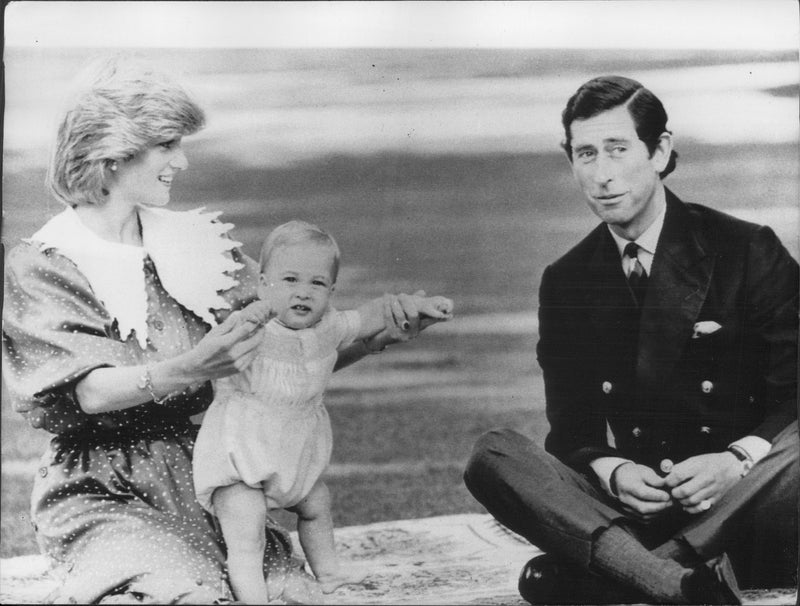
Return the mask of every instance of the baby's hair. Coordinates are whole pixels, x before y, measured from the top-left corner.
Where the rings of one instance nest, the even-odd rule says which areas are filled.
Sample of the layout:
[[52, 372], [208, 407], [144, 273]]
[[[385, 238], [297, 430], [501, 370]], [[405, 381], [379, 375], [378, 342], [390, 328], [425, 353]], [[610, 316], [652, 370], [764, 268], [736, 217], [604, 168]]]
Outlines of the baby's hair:
[[77, 78], [70, 98], [61, 117], [52, 153], [46, 181], [48, 186], [57, 199], [70, 206], [103, 204], [110, 167], [116, 163], [128, 160], [151, 146], [200, 131], [206, 121], [203, 111], [171, 77], [132, 55], [120, 54], [98, 59], [88, 65]]
[[299, 220], [292, 220], [277, 227], [268, 236], [261, 249], [259, 263], [262, 274], [266, 269], [270, 259], [275, 250], [293, 245], [308, 243], [329, 247], [334, 253], [331, 270], [331, 279], [335, 284], [338, 274], [340, 259], [340, 250], [333, 236], [315, 225]]

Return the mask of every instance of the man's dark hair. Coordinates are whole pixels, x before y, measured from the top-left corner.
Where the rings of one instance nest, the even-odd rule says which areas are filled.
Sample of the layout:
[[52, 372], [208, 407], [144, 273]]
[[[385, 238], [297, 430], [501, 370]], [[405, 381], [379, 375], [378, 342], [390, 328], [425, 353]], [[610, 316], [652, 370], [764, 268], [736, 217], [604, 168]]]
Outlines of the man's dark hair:
[[[562, 145], [572, 163], [571, 126], [574, 120], [587, 119], [622, 105], [626, 106], [633, 121], [637, 135], [646, 145], [651, 156], [655, 151], [661, 134], [665, 132], [672, 133], [666, 128], [667, 114], [661, 102], [651, 91], [635, 80], [620, 76], [601, 76], [584, 83], [568, 101], [562, 113], [562, 121], [566, 138]], [[662, 179], [674, 170], [678, 154], [673, 150], [666, 167], [659, 175]]]

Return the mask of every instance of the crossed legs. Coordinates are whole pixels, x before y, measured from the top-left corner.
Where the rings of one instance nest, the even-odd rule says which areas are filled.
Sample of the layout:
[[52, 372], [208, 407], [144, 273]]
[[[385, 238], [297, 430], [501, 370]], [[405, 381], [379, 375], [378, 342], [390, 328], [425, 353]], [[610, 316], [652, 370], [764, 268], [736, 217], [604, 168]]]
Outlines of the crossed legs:
[[548, 553], [555, 553], [567, 561], [588, 568], [591, 561], [593, 535], [598, 529], [607, 527], [625, 515], [613, 508], [611, 500], [583, 476], [548, 453], [520, 434], [511, 430], [493, 430], [482, 436], [476, 444], [464, 475], [465, 483], [472, 494], [498, 521]]
[[[642, 565], [644, 582], [649, 582], [648, 565], [660, 570], [653, 570], [652, 579], [658, 580], [664, 562], [678, 563], [680, 568], [672, 570], [669, 587], [665, 584], [655, 587], [636, 587], [651, 594], [662, 591], [677, 596], [681, 590], [681, 581], [691, 570], [681, 568], [723, 554], [736, 534], [731, 528], [739, 517], [765, 503], [794, 494], [793, 506], [796, 511], [798, 441], [796, 423], [777, 438], [767, 459], [761, 462], [709, 512], [688, 521], [680, 516], [649, 528], [638, 527], [616, 508], [613, 500], [584, 477], [545, 452], [523, 436], [510, 430], [497, 430], [484, 435], [477, 443], [467, 467], [464, 479], [470, 491], [499, 521], [545, 551], [585, 569], [598, 570], [614, 579], [636, 584], [636, 579], [622, 579], [597, 561], [604, 559], [607, 550], [597, 548], [606, 546], [612, 536], [625, 541], [624, 549], [616, 549], [620, 555], [634, 553], [638, 556], [618, 567]], [[628, 533], [632, 542], [618, 532], [621, 528]], [[624, 563], [611, 561], [611, 567]]]

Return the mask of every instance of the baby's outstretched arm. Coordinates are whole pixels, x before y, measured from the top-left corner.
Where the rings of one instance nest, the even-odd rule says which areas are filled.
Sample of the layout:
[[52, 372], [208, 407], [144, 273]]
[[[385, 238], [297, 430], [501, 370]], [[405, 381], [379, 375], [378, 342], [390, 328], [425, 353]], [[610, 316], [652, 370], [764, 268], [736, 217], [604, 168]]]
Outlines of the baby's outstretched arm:
[[[427, 297], [412, 294], [411, 298], [423, 323], [428, 324], [452, 319], [454, 305], [452, 300], [441, 296]], [[370, 337], [382, 331], [386, 326], [384, 308], [385, 302], [384, 298], [378, 298], [360, 306], [357, 310], [361, 317], [361, 330], [357, 338], [361, 339]]]

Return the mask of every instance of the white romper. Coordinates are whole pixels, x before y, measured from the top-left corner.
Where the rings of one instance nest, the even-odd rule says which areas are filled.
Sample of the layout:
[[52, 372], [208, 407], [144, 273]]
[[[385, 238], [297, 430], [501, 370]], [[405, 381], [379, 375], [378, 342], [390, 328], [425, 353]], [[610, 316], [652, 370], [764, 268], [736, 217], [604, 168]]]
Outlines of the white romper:
[[242, 372], [216, 381], [214, 400], [206, 413], [195, 444], [193, 461], [195, 490], [199, 503], [213, 513], [211, 495], [216, 488], [240, 482], [263, 490], [269, 508], [289, 508], [304, 498], [329, 464], [332, 448], [332, 434], [329, 416], [323, 404], [323, 395], [337, 359], [337, 348], [353, 341], [360, 329], [360, 315], [354, 310], [341, 312], [330, 309], [314, 327], [294, 331], [272, 320], [262, 329], [264, 337], [254, 362]]

